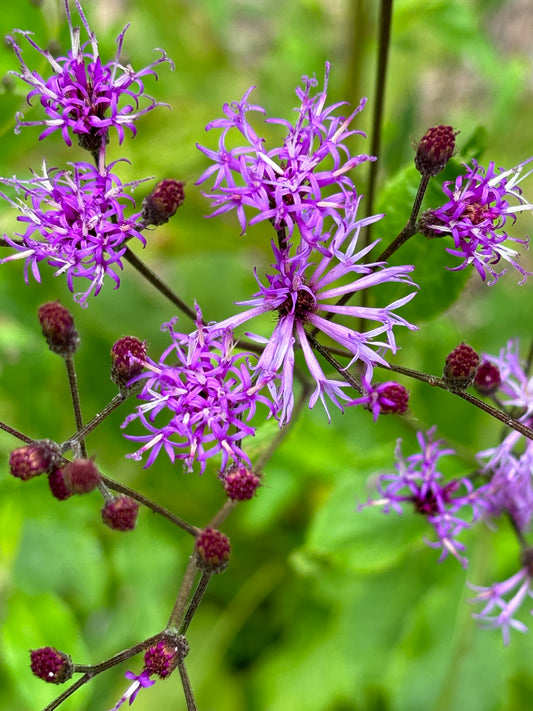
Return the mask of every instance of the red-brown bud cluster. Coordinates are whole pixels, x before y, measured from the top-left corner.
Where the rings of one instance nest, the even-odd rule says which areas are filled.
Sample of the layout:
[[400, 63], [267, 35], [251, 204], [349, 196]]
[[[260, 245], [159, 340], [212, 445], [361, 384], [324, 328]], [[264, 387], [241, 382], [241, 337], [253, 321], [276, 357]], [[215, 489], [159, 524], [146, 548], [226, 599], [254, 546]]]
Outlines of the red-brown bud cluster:
[[137, 502], [130, 497], [122, 495], [114, 497], [105, 503], [101, 511], [102, 519], [105, 524], [110, 528], [114, 530], [125, 531], [133, 530], [136, 525], [139, 506]]
[[424, 176], [431, 177], [435, 176], [442, 171], [455, 151], [455, 137], [457, 133], [452, 126], [444, 125], [440, 125], [428, 129], [422, 138], [418, 146], [415, 158], [415, 165], [418, 171]]
[[30, 651], [31, 665], [31, 671], [39, 678], [49, 683], [60, 684], [71, 678], [73, 671], [73, 664], [69, 655], [52, 647], [44, 647]]
[[447, 357], [443, 376], [448, 386], [454, 389], [464, 389], [471, 385], [474, 380], [480, 361], [479, 354], [471, 347], [462, 341]]
[[173, 179], [165, 179], [160, 181], [151, 193], [144, 199], [142, 209], [142, 219], [145, 225], [149, 226], [151, 225], [156, 226], [164, 224], [174, 215], [177, 210], [183, 203], [185, 198], [184, 191], [184, 182]]
[[63, 469], [59, 468], [55, 468], [48, 476], [48, 482], [51, 493], [57, 499], [61, 501], [65, 500], [73, 495], [73, 492], [69, 490], [64, 480]]
[[396, 382], [392, 382], [380, 391], [379, 396], [380, 414], [403, 414], [407, 411], [409, 400], [409, 391], [402, 385]]
[[223, 476], [222, 480], [224, 488], [229, 499], [236, 501], [244, 501], [252, 498], [260, 484], [260, 478], [244, 465], [236, 464], [229, 469]]
[[224, 571], [228, 564], [231, 551], [231, 545], [228, 537], [220, 531], [212, 528], [205, 528], [199, 535], [196, 540], [195, 550], [198, 567], [205, 572], [212, 573], [220, 573]]
[[125, 336], [114, 343], [111, 350], [111, 379], [121, 389], [127, 388], [128, 382], [134, 377], [140, 374], [143, 368], [143, 363], [146, 357], [146, 344], [135, 337], [129, 336]]
[[72, 356], [76, 351], [79, 345], [79, 337], [74, 324], [74, 320], [72, 315], [68, 310], [58, 302], [50, 302], [42, 305], [39, 309], [38, 315], [42, 330], [51, 351], [65, 357]]
[[41, 440], [16, 449], [11, 452], [9, 460], [10, 473], [24, 482], [44, 473], [51, 471], [57, 461], [61, 458], [59, 448], [57, 444], [49, 440]]

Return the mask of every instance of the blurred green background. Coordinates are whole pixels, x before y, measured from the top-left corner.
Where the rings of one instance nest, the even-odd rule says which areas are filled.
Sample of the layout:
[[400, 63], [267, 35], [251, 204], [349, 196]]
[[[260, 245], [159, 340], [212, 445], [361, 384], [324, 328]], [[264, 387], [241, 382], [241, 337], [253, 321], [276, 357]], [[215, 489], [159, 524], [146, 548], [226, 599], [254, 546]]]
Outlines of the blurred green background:
[[[467, 539], [472, 562], [467, 575], [453, 559], [437, 565], [437, 554], [423, 544], [424, 522], [407, 513], [401, 518], [371, 510], [356, 514], [356, 504], [368, 496], [368, 477], [392, 469], [394, 442], [402, 436], [407, 453], [415, 450], [415, 431], [434, 425], [461, 456], [442, 462], [447, 474], [462, 475], [474, 469], [474, 453], [497, 442], [501, 427], [459, 399], [415, 382], [402, 381], [411, 391], [411, 416], [373, 421], [367, 411], [335, 412], [330, 426], [320, 408], [304, 413], [265, 469], [265, 484], [255, 499], [237, 510], [224, 527], [234, 545], [229, 571], [214, 580], [190, 629], [189, 672], [201, 711], [459, 711], [517, 710], [529, 707], [532, 692], [532, 636], [515, 634], [505, 650], [499, 632], [478, 630], [471, 619], [464, 579], [483, 585], [510, 576], [518, 567], [516, 542], [503, 523], [495, 533], [478, 527]], [[217, 135], [204, 133], [205, 123], [221, 115], [221, 106], [256, 84], [253, 100], [266, 107], [268, 115], [291, 117], [300, 75], [316, 73], [320, 84], [326, 59], [332, 62], [329, 101], [370, 99], [356, 126], [368, 131], [373, 102], [378, 2], [362, 1], [144, 0], [103, 0], [84, 3], [104, 59], [113, 55], [116, 34], [130, 21], [124, 51], [136, 69], [153, 60], [152, 48], [163, 47], [176, 63], [175, 73], [161, 66], [158, 83], [146, 81], [147, 91], [172, 106], [154, 111], [139, 122], [137, 138], [109, 147], [110, 160], [127, 157], [119, 172], [124, 180], [152, 176], [187, 180], [187, 200], [171, 223], [151, 233], [143, 258], [189, 303], [198, 300], [208, 320], [225, 317], [256, 288], [251, 266], [268, 264], [268, 228], [261, 224], [240, 237], [236, 215], [205, 221], [209, 208], [194, 182], [207, 165], [194, 143], [216, 147]], [[28, 649], [50, 644], [70, 652], [77, 663], [94, 663], [160, 630], [168, 618], [191, 547], [188, 537], [144, 510], [136, 532], [120, 535], [102, 527], [97, 494], [58, 502], [49, 495], [45, 479], [23, 484], [8, 475], [7, 457], [17, 442], [0, 431], [0, 711], [39, 711], [59, 692], [29, 674]], [[533, 7], [526, 1], [399, 0], [395, 3], [380, 173], [380, 208], [390, 216], [374, 232], [388, 242], [406, 221], [413, 189], [412, 144], [431, 124], [450, 123], [459, 130], [458, 150], [470, 140], [486, 159], [509, 168], [531, 154]], [[114, 340], [127, 333], [147, 340], [155, 359], [168, 342], [159, 329], [176, 311], [127, 265], [118, 292], [108, 284], [84, 311], [75, 304], [63, 281], [42, 268], [43, 283], [24, 285], [20, 261], [0, 267], [0, 418], [32, 437], [64, 440], [74, 431], [63, 364], [42, 343], [36, 315], [39, 304], [57, 297], [74, 312], [82, 342], [76, 364], [86, 420], [102, 408], [115, 392], [109, 378], [109, 350]], [[440, 375], [446, 354], [463, 339], [482, 352], [497, 353], [509, 338], [520, 337], [526, 354], [533, 310], [528, 285], [517, 287], [518, 275], [511, 271], [492, 289], [473, 276], [444, 272], [437, 244], [415, 237], [398, 259], [416, 263], [421, 292], [403, 314], [418, 324], [419, 332], [398, 331], [398, 363]], [[119, 430], [130, 403], [91, 435], [87, 445], [103, 472], [142, 491], [196, 525], [204, 525], [225, 499], [213, 466], [200, 478], [171, 465], [162, 457], [147, 471], [124, 455], [134, 449]], [[25, 108], [22, 84], [5, 75], [17, 62], [5, 46], [0, 52], [3, 93], [0, 102], [0, 175], [26, 177], [30, 168], [87, 159], [78, 148], [67, 149], [57, 136], [38, 143], [38, 128], [13, 135], [14, 113]], [[14, 28], [33, 29], [38, 44], [69, 43], [59, 3], [20, 1], [1, 8], [0, 25], [3, 36]], [[61, 707], [68, 711], [97, 711], [112, 707], [126, 687], [123, 671], [142, 668], [141, 658], [101, 675]], [[186, 709], [177, 675], [138, 695], [135, 709]], [[256, 457], [276, 432], [272, 423], [261, 428], [252, 446]], [[16, 227], [13, 210], [1, 209], [0, 230], [9, 233]], [[43, 72], [45, 62], [26, 48], [27, 63]], [[368, 152], [368, 142], [356, 137], [353, 151]], [[366, 167], [362, 166], [355, 177], [365, 193]], [[526, 216], [516, 228], [520, 237], [531, 225]], [[275, 127], [264, 127], [263, 134], [275, 141]], [[376, 303], [387, 303], [384, 289]]]

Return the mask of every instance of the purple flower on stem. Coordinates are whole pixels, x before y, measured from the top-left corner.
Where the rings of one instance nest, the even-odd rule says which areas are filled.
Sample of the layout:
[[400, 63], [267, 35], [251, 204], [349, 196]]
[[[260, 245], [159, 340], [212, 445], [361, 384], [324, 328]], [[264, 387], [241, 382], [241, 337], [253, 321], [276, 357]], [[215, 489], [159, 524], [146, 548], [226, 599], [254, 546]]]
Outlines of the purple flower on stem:
[[[280, 412], [280, 425], [290, 420], [293, 404], [293, 375], [296, 343], [300, 346], [307, 366], [316, 384], [316, 388], [310, 399], [309, 407], [313, 407], [319, 398], [326, 409], [325, 395], [342, 410], [339, 400], [352, 400], [343, 390], [350, 386], [345, 380], [332, 380], [327, 378], [312, 349], [306, 329], [315, 329], [346, 349], [352, 357], [346, 368], [359, 360], [365, 367], [364, 377], [370, 382], [375, 364], [388, 365], [378, 351], [389, 349], [394, 353], [397, 349], [393, 331], [394, 326], [401, 325], [416, 331], [414, 326], [396, 314], [395, 310], [410, 301], [415, 292], [399, 299], [385, 307], [349, 306], [337, 302], [344, 295], [355, 294], [384, 283], [399, 282], [415, 286], [409, 276], [414, 266], [384, 267], [383, 263], [360, 263], [376, 243], [356, 251], [360, 227], [378, 220], [380, 215], [356, 221], [357, 202], [349, 208], [347, 219], [341, 222], [314, 264], [310, 259], [310, 253], [305, 247], [290, 258], [287, 250], [282, 251], [273, 244], [275, 259], [272, 273], [267, 276], [267, 285], [258, 280], [259, 290], [253, 299], [241, 303], [251, 308], [227, 319], [215, 326], [233, 329], [263, 313], [274, 312], [278, 320], [271, 337], [267, 340], [256, 334], [247, 334], [251, 339], [266, 344], [257, 364], [258, 377], [270, 377], [281, 373], [281, 381], [271, 380], [269, 386]], [[332, 320], [333, 316], [364, 319], [377, 325], [362, 332]], [[376, 340], [383, 334], [385, 340]]]
[[123, 428], [137, 418], [149, 434], [140, 436], [126, 435], [128, 439], [143, 442], [142, 447], [129, 457], [140, 460], [144, 452], [151, 451], [145, 467], [150, 466], [163, 447], [172, 462], [180, 458], [190, 472], [195, 461], [199, 461], [201, 474], [205, 470], [207, 459], [221, 452], [222, 458], [220, 471], [224, 470], [229, 461], [250, 464], [248, 457], [241, 447], [242, 438], [255, 434], [255, 428], [249, 424], [259, 401], [272, 410], [272, 403], [260, 392], [265, 384], [265, 378], [252, 378], [249, 365], [250, 353], [233, 354], [232, 334], [229, 328], [205, 328], [202, 324], [201, 313], [198, 308], [197, 330], [188, 335], [174, 331], [175, 319], [162, 327], [171, 337], [172, 343], [164, 352], [157, 363], [148, 358], [143, 365], [149, 370], [131, 381], [146, 380], [137, 398], [146, 401], [122, 424]]
[[147, 688], [155, 684], [155, 680], [150, 680], [150, 673], [145, 669], [139, 676], [130, 671], [125, 672], [126, 678], [132, 681], [132, 683], [114, 707], [109, 711], [117, 711], [127, 700], [131, 706], [141, 688]]
[[[486, 170], [473, 160], [471, 166], [466, 166], [466, 173], [456, 179], [455, 184], [445, 182], [442, 189], [449, 200], [438, 209], [428, 211], [424, 217], [424, 225], [435, 235], [451, 234], [455, 247], [446, 249], [450, 254], [463, 259], [462, 263], [450, 270], [462, 270], [472, 263], [483, 281], [489, 276], [488, 284], [492, 286], [507, 269], [497, 273], [493, 267], [503, 259], [511, 264], [523, 277], [519, 283], [524, 283], [529, 273], [515, 261], [520, 254], [509, 246], [509, 240], [527, 245], [528, 240], [510, 236], [505, 230], [507, 219], [515, 221], [517, 212], [532, 210], [533, 206], [524, 199], [518, 186], [532, 171], [522, 174], [524, 167], [532, 161], [531, 157], [510, 170], [496, 169], [492, 161]], [[519, 204], [510, 204], [511, 199]]]
[[[127, 26], [116, 39], [117, 51], [114, 59], [104, 65], [99, 55], [97, 39], [91, 30], [78, 0], [74, 1], [89, 40], [81, 45], [80, 27], [73, 27], [68, 0], [64, 1], [71, 38], [71, 47], [66, 56], [56, 58], [48, 51], [40, 48], [33, 40], [30, 32], [18, 30], [13, 31], [22, 36], [51, 66], [53, 73], [49, 79], [44, 79], [38, 72], [30, 70], [23, 58], [21, 48], [11, 36], [5, 39], [12, 46], [21, 64], [20, 72], [11, 72], [28, 84], [31, 89], [27, 98], [29, 105], [34, 97], [38, 97], [48, 118], [34, 121], [22, 121], [22, 115], [17, 115], [17, 132], [24, 126], [44, 126], [40, 140], [59, 129], [67, 145], [71, 145], [70, 132], [77, 135], [83, 147], [93, 151], [105, 146], [109, 127], [115, 127], [121, 144], [126, 126], [135, 136], [136, 130], [134, 123], [139, 117], [161, 104], [144, 92], [143, 77], [151, 75], [157, 77], [154, 68], [163, 62], [173, 65], [162, 49], [161, 57], [139, 71], [134, 71], [132, 67], [121, 63], [120, 56]], [[139, 109], [140, 100], [148, 100], [148, 105]]]
[[124, 213], [125, 203], [135, 204], [133, 198], [125, 192], [126, 188], [138, 185], [141, 181], [124, 184], [111, 171], [113, 164], [101, 172], [89, 163], [75, 163], [70, 171], [49, 169], [43, 163], [43, 174], [27, 180], [0, 178], [0, 183], [14, 188], [22, 197], [14, 200], [0, 191], [0, 197], [7, 201], [22, 214], [16, 219], [26, 226], [24, 232], [15, 233], [16, 240], [4, 235], [5, 242], [18, 252], [3, 259], [2, 263], [20, 259], [25, 259], [25, 279], [28, 284], [30, 270], [36, 280], [40, 282], [39, 264], [44, 260], [57, 269], [56, 275], [66, 273], [68, 288], [74, 293], [74, 277], [90, 280], [89, 289], [75, 295], [75, 300], [86, 307], [89, 294], [99, 294], [105, 276], [109, 276], [118, 287], [120, 283], [117, 271], [122, 269], [122, 258], [129, 239], [136, 238], [144, 245], [145, 241], [140, 231], [140, 212], [126, 218]]
[[[396, 473], [379, 475], [377, 482], [377, 489], [380, 497], [363, 504], [360, 508], [371, 505], [383, 507], [383, 512], [388, 513], [393, 510], [401, 515], [405, 503], [411, 504], [416, 512], [425, 516], [435, 532], [438, 541], [426, 541], [427, 545], [442, 550], [439, 562], [451, 554], [466, 568], [468, 560], [459, 553], [465, 550], [465, 545], [458, 540], [460, 533], [479, 517], [483, 506], [483, 487], [475, 490], [468, 478], [455, 479], [444, 483], [442, 473], [437, 470], [438, 461], [442, 456], [454, 454], [454, 450], [442, 448], [442, 440], [433, 440], [435, 426], [424, 435], [421, 431], [416, 435], [421, 451], [405, 458], [401, 451], [401, 439], [396, 446]], [[471, 522], [466, 521], [457, 514], [464, 507], [469, 507], [472, 512]]]
[[[243, 234], [248, 224], [269, 220], [277, 231], [286, 231], [290, 240], [296, 225], [304, 242], [311, 246], [319, 245], [330, 238], [330, 234], [325, 224], [327, 218], [338, 224], [347, 208], [356, 198], [356, 191], [348, 172], [362, 162], [375, 159], [364, 154], [352, 156], [346, 144], [347, 139], [355, 134], [364, 135], [361, 131], [349, 129], [351, 122], [364, 106], [365, 100], [347, 117], [335, 114], [345, 102], [326, 106], [328, 81], [330, 66], [327, 62], [323, 90], [312, 97], [311, 92], [317, 85], [316, 78], [302, 77], [303, 87], [295, 90], [301, 105], [296, 109], [298, 117], [294, 123], [283, 119], [266, 119], [267, 123], [279, 124], [287, 130], [282, 146], [266, 151], [264, 147], [265, 139], [258, 136], [248, 120], [249, 112], [267, 113], [263, 107], [247, 103], [253, 87], [247, 91], [241, 101], [223, 105], [225, 117], [207, 124], [206, 130], [222, 129], [217, 152], [198, 145], [199, 149], [212, 161], [212, 165], [204, 172], [196, 183], [201, 184], [214, 175], [213, 189], [205, 195], [212, 201], [213, 216], [236, 209]], [[226, 145], [227, 136], [234, 130], [242, 134], [248, 145], [244, 147], [230, 148]], [[249, 206], [258, 213], [249, 220], [244, 210]]]
[[498, 517], [505, 513], [511, 517], [517, 529], [525, 534], [529, 529], [533, 514], [533, 485], [532, 481], [533, 467], [533, 453], [529, 447], [519, 458], [508, 452], [499, 458], [498, 462], [489, 469], [483, 470], [490, 475], [490, 481], [486, 487], [483, 495], [488, 517]]
[[380, 414], [404, 414], [407, 409], [409, 398], [409, 394], [405, 387], [394, 381], [388, 381], [374, 385], [370, 383], [363, 376], [362, 384], [366, 392], [362, 397], [353, 400], [346, 404], [353, 405], [362, 404], [372, 412], [374, 421], [377, 421]]
[[526, 549], [522, 555], [522, 568], [505, 581], [486, 587], [468, 584], [469, 588], [478, 593], [476, 597], [471, 599], [470, 603], [485, 603], [484, 607], [480, 613], [474, 613], [473, 617], [481, 622], [483, 628], [495, 629], [501, 628], [504, 644], [508, 645], [510, 638], [510, 629], [513, 628], [522, 632], [528, 632], [525, 624], [513, 617], [527, 597], [533, 597], [532, 581], [533, 553], [532, 549]]

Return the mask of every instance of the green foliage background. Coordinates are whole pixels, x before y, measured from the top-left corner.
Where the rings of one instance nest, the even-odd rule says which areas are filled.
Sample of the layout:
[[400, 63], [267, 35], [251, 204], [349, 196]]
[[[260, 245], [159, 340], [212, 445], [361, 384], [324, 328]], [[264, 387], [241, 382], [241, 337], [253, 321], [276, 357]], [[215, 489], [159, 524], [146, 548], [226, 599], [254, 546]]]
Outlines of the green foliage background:
[[[356, 504], [368, 496], [368, 478], [392, 468], [395, 439], [402, 437], [407, 452], [415, 449], [414, 431], [434, 425], [460, 455], [444, 464], [450, 476], [466, 474], [474, 468], [474, 452], [492, 445], [500, 437], [500, 426], [452, 395], [415, 382], [403, 382], [411, 391], [411, 416], [372, 421], [368, 412], [334, 413], [330, 426], [320, 408], [303, 414], [265, 470], [265, 485], [254, 500], [238, 509], [224, 527], [234, 544], [230, 569], [214, 581], [190, 629], [189, 671], [201, 711], [402, 711], [511, 710], [528, 708], [533, 690], [531, 636], [515, 634], [505, 650], [499, 633], [477, 629], [471, 618], [465, 579], [481, 585], [509, 576], [517, 568], [517, 545], [503, 524], [496, 533], [478, 528], [467, 538], [472, 562], [467, 575], [453, 559], [437, 565], [435, 552], [423, 544], [424, 522], [407, 514], [400, 518], [372, 510], [356, 513]], [[124, 48], [135, 68], [151, 61], [153, 47], [164, 47], [177, 65], [174, 73], [162, 67], [157, 85], [147, 80], [148, 91], [169, 104], [139, 121], [137, 138], [110, 147], [110, 157], [130, 159], [119, 167], [124, 180], [153, 175], [187, 180], [187, 200], [172, 223], [151, 233], [143, 258], [189, 303], [198, 300], [208, 320], [223, 318], [254, 291], [253, 264], [268, 263], [268, 228], [260, 224], [241, 237], [235, 215], [206, 221], [208, 206], [194, 182], [207, 165], [194, 143], [216, 146], [203, 127], [252, 84], [258, 86], [253, 99], [274, 116], [290, 116], [301, 75], [316, 72], [320, 82], [326, 59], [332, 60], [330, 101], [370, 99], [358, 126], [368, 130], [372, 108], [378, 2], [211, 0], [105, 0], [84, 3], [104, 58], [112, 54], [115, 36], [130, 21]], [[67, 650], [78, 663], [94, 663], [162, 629], [168, 617], [191, 549], [188, 537], [144, 511], [136, 531], [122, 536], [102, 527], [97, 494], [58, 502], [49, 495], [45, 479], [22, 484], [8, 475], [7, 457], [17, 442], [0, 431], [0, 711], [39, 711], [58, 691], [30, 676], [27, 649], [49, 644]], [[416, 184], [410, 141], [438, 122], [460, 128], [459, 153], [450, 176], [467, 151], [509, 167], [531, 155], [531, 59], [521, 29], [533, 20], [526, 3], [479, 0], [475, 2], [396, 0], [381, 165], [379, 209], [388, 215], [375, 231], [387, 243], [405, 223]], [[158, 327], [176, 312], [127, 266], [118, 292], [107, 286], [85, 311], [75, 305], [63, 281], [43, 267], [43, 284], [23, 284], [21, 262], [0, 266], [0, 418], [33, 437], [64, 440], [74, 431], [63, 363], [45, 348], [36, 317], [38, 304], [58, 298], [74, 312], [82, 340], [77, 365], [85, 418], [100, 410], [115, 392], [108, 375], [110, 346], [123, 334], [147, 339], [155, 358], [167, 344]], [[446, 354], [463, 339], [482, 352], [498, 352], [508, 339], [521, 336], [525, 354], [532, 314], [529, 284], [518, 288], [516, 273], [508, 273], [494, 289], [443, 268], [449, 262], [438, 244], [415, 236], [398, 258], [416, 265], [420, 293], [402, 314], [418, 323], [419, 332], [398, 332], [398, 363], [440, 375]], [[213, 467], [200, 477], [170, 465], [163, 457], [147, 471], [124, 456], [133, 449], [118, 427], [132, 406], [127, 405], [90, 436], [88, 446], [104, 473], [135, 487], [197, 525], [204, 525], [224, 500]], [[0, 105], [0, 174], [23, 176], [46, 158], [50, 166], [85, 159], [78, 148], [67, 149], [57, 136], [38, 143], [38, 128], [13, 135], [14, 112], [24, 108], [24, 89], [5, 72], [17, 66], [12, 52], [0, 50], [0, 74], [4, 76]], [[21, 0], [1, 9], [0, 26], [3, 35], [15, 27], [34, 30], [37, 43], [68, 42], [58, 2]], [[98, 677], [62, 707], [67, 711], [95, 711], [112, 707], [125, 688], [125, 668], [140, 669], [141, 659]], [[185, 708], [177, 677], [138, 695], [136, 710]], [[276, 425], [263, 425], [253, 445], [257, 453], [271, 441]], [[10, 233], [16, 224], [11, 210], [0, 212], [0, 231]], [[27, 49], [24, 54], [31, 66], [44, 71], [44, 63]], [[353, 150], [367, 152], [369, 144], [358, 138]], [[363, 167], [357, 175], [364, 193], [367, 176]], [[275, 127], [265, 127], [266, 136], [275, 140]], [[428, 201], [438, 201], [437, 189], [428, 194]]]

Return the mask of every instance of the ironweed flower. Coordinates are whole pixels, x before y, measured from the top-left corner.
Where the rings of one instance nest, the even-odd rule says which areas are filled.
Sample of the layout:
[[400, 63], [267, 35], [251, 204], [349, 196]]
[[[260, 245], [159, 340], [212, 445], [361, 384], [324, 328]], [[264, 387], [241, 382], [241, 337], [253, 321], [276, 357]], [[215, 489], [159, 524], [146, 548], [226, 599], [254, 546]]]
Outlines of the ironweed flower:
[[478, 593], [476, 597], [468, 601], [474, 604], [485, 603], [484, 607], [480, 613], [473, 613], [473, 618], [479, 620], [482, 628], [494, 629], [501, 628], [504, 645], [509, 645], [511, 628], [527, 633], [528, 629], [524, 623], [514, 617], [526, 598], [533, 597], [532, 581], [533, 577], [533, 549], [526, 549], [522, 555], [522, 566], [519, 571], [506, 580], [486, 587], [478, 586], [468, 583], [469, 588]]
[[205, 470], [207, 459], [221, 452], [222, 460], [220, 471], [224, 470], [228, 463], [238, 462], [250, 464], [248, 457], [241, 447], [242, 438], [255, 434], [255, 429], [249, 422], [253, 416], [258, 402], [262, 402], [272, 411], [272, 405], [266, 396], [260, 393], [265, 384], [265, 378], [252, 379], [249, 363], [250, 354], [233, 354], [232, 334], [229, 328], [209, 329], [202, 325], [201, 313], [198, 308], [197, 329], [189, 335], [175, 331], [176, 318], [161, 328], [167, 331], [173, 343], [164, 351], [157, 363], [148, 358], [144, 364], [147, 370], [131, 382], [145, 379], [142, 390], [137, 397], [145, 402], [122, 424], [123, 428], [136, 418], [150, 434], [140, 436], [126, 435], [128, 439], [144, 443], [138, 451], [128, 456], [140, 460], [145, 452], [150, 452], [145, 468], [150, 466], [163, 447], [172, 462], [182, 459], [188, 471], [192, 471], [193, 463], [198, 460], [201, 474]]
[[30, 273], [40, 283], [39, 264], [44, 261], [57, 269], [55, 276], [66, 273], [68, 287], [74, 294], [74, 278], [82, 278], [90, 281], [87, 290], [75, 294], [75, 301], [85, 307], [90, 293], [96, 295], [100, 292], [105, 276], [109, 276], [118, 288], [120, 281], [117, 271], [122, 269], [122, 257], [129, 239], [135, 238], [146, 244], [139, 227], [140, 212], [127, 217], [124, 212], [127, 203], [135, 204], [133, 198], [126, 193], [126, 188], [137, 186], [141, 181], [123, 184], [112, 171], [114, 163], [100, 171], [88, 163], [73, 163], [71, 171], [50, 169], [43, 162], [43, 173], [28, 180], [0, 178], [0, 184], [9, 186], [23, 196], [13, 199], [0, 192], [0, 196], [20, 212], [18, 219], [25, 227], [25, 232], [15, 232], [13, 239], [4, 234], [5, 241], [18, 252], [3, 259], [2, 263], [20, 259], [25, 259], [25, 280], [28, 284]]
[[[358, 201], [349, 207], [347, 218], [340, 223], [321, 254], [314, 253], [318, 259], [314, 263], [307, 249], [297, 250], [295, 256], [290, 256], [288, 250], [280, 250], [273, 244], [274, 256], [273, 273], [267, 275], [267, 285], [258, 280], [259, 290], [253, 298], [240, 303], [251, 308], [216, 324], [216, 328], [235, 328], [263, 313], [273, 312], [277, 314], [277, 322], [271, 337], [267, 340], [256, 334], [246, 334], [254, 340], [266, 344], [257, 364], [258, 377], [267, 377], [281, 373], [281, 381], [270, 380], [269, 388], [276, 401], [281, 425], [289, 420], [293, 407], [293, 377], [296, 342], [301, 347], [306, 364], [316, 384], [316, 388], [310, 399], [309, 406], [313, 407], [319, 398], [329, 414], [324, 395], [342, 410], [341, 400], [352, 400], [343, 390], [351, 386], [345, 381], [327, 379], [312, 349], [306, 327], [316, 329], [349, 351], [353, 356], [347, 368], [357, 360], [365, 366], [364, 376], [370, 383], [374, 364], [388, 365], [378, 351], [389, 349], [394, 353], [397, 349], [393, 330], [394, 326], [401, 325], [416, 331], [414, 326], [394, 312], [413, 298], [415, 291], [382, 308], [344, 305], [333, 302], [346, 294], [354, 294], [384, 283], [399, 282], [415, 286], [409, 276], [414, 266], [385, 267], [383, 263], [360, 263], [377, 242], [358, 250], [357, 245], [360, 228], [364, 225], [377, 220], [380, 216], [356, 220]], [[377, 325], [362, 332], [331, 320], [331, 316], [350, 317], [354, 319], [364, 319]], [[385, 340], [376, 340], [383, 334]]]
[[[29, 105], [36, 96], [48, 118], [32, 121], [24, 121], [22, 114], [17, 114], [16, 133], [24, 126], [44, 126], [40, 140], [59, 129], [66, 144], [71, 145], [71, 133], [77, 136], [81, 146], [94, 152], [106, 144], [109, 127], [116, 128], [120, 144], [124, 138], [124, 129], [128, 128], [135, 136], [135, 120], [161, 104], [144, 92], [143, 78], [150, 75], [158, 79], [154, 67], [167, 61], [173, 69], [173, 63], [160, 48], [160, 57], [139, 71], [134, 71], [131, 65], [123, 65], [120, 60], [124, 38], [128, 25], [118, 36], [116, 42], [117, 50], [114, 59], [104, 64], [99, 55], [98, 42], [87, 21], [79, 0], [75, 0], [76, 8], [89, 40], [81, 45], [81, 28], [73, 26], [69, 5], [69, 0], [65, 0], [66, 15], [70, 31], [71, 47], [66, 56], [56, 58], [47, 50], [41, 48], [33, 41], [31, 31], [13, 30], [16, 34], [22, 36], [49, 64], [54, 74], [46, 80], [36, 71], [30, 70], [23, 58], [22, 49], [12, 36], [5, 39], [11, 45], [21, 65], [20, 72], [11, 71], [31, 87], [27, 98]], [[140, 101], [147, 101], [148, 105], [140, 108]]]
[[[396, 473], [380, 475], [377, 480], [378, 499], [371, 500], [359, 507], [361, 509], [370, 505], [383, 507], [383, 512], [388, 514], [391, 510], [403, 514], [403, 506], [408, 503], [412, 505], [415, 512], [424, 515], [436, 534], [437, 541], [424, 541], [430, 546], [441, 550], [440, 562], [451, 554], [466, 568], [468, 560], [460, 553], [466, 549], [464, 545], [457, 537], [479, 517], [483, 507], [483, 487], [476, 490], [468, 478], [454, 479], [444, 483], [442, 474], [437, 468], [439, 459], [444, 456], [454, 454], [454, 450], [445, 448], [442, 440], [433, 440], [435, 426], [425, 434], [418, 432], [417, 437], [421, 452], [405, 457], [401, 451], [401, 440], [398, 440], [396, 451]], [[465, 507], [470, 507], [472, 514], [470, 523], [458, 514]]]
[[[363, 132], [348, 128], [354, 118], [364, 108], [365, 100], [347, 117], [335, 114], [345, 102], [326, 105], [330, 64], [327, 62], [323, 90], [312, 96], [312, 91], [317, 85], [317, 79], [304, 76], [302, 80], [303, 86], [295, 90], [301, 105], [296, 109], [298, 117], [294, 123], [280, 118], [265, 119], [267, 123], [278, 124], [287, 130], [282, 146], [267, 151], [264, 147], [265, 139], [258, 136], [248, 119], [249, 112], [267, 113], [263, 107], [248, 102], [253, 86], [244, 95], [241, 101], [223, 105], [225, 118], [214, 120], [206, 126], [206, 130], [222, 129], [217, 151], [198, 145], [199, 149], [213, 162], [198, 180], [199, 185], [214, 175], [212, 191], [204, 194], [212, 201], [212, 216], [236, 209], [243, 234], [249, 225], [268, 219], [277, 231], [284, 231], [290, 240], [296, 225], [303, 241], [311, 246], [320, 245], [331, 236], [325, 223], [338, 224], [347, 208], [357, 196], [354, 185], [347, 172], [364, 161], [376, 159], [365, 154], [352, 156], [346, 142], [349, 137]], [[226, 142], [232, 131], [238, 131], [248, 143], [245, 147], [229, 148]], [[258, 213], [249, 220], [245, 208], [251, 208]]]
[[409, 399], [409, 393], [404, 386], [394, 381], [389, 381], [376, 384], [370, 384], [363, 376], [362, 383], [366, 393], [361, 397], [355, 399], [346, 404], [353, 405], [361, 404], [372, 412], [374, 421], [376, 422], [380, 414], [404, 414], [407, 410]]
[[134, 702], [141, 688], [147, 688], [155, 684], [157, 680], [150, 680], [151, 673], [147, 670], [143, 670], [139, 676], [128, 670], [125, 674], [126, 678], [132, 681], [132, 683], [111, 711], [117, 711], [127, 700], [130, 706]]
[[423, 217], [424, 233], [435, 236], [452, 235], [454, 248], [446, 248], [447, 252], [464, 260], [458, 266], [449, 268], [453, 271], [462, 270], [472, 263], [484, 282], [489, 276], [488, 284], [493, 286], [506, 269], [496, 273], [494, 266], [502, 260], [509, 262], [523, 277], [519, 283], [524, 283], [530, 273], [517, 263], [518, 252], [509, 246], [509, 242], [516, 242], [527, 245], [528, 240], [510, 236], [505, 230], [507, 219], [515, 221], [517, 212], [532, 210], [533, 206], [523, 198], [518, 184], [533, 171], [522, 172], [532, 157], [509, 170], [497, 169], [492, 161], [486, 170], [473, 160], [471, 166], [465, 164], [466, 172], [457, 178], [455, 183], [445, 182], [442, 190], [449, 199], [439, 209], [427, 211]]

